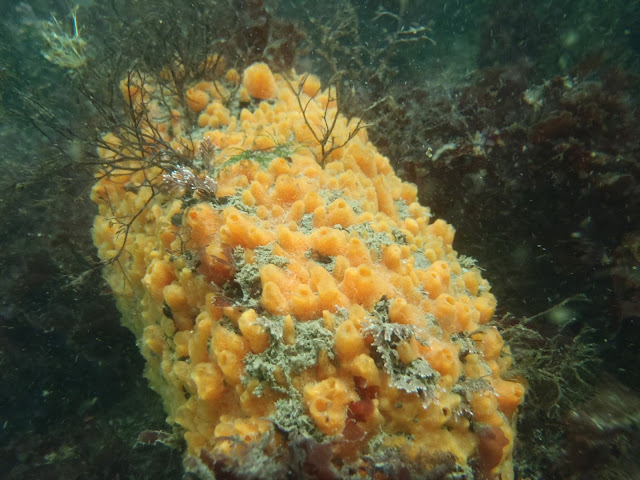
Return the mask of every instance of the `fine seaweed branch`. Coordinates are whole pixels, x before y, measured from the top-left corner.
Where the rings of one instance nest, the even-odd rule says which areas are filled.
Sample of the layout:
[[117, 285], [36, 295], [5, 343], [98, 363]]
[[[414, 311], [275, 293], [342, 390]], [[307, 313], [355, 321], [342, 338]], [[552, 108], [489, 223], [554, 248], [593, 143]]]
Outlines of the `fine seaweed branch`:
[[572, 408], [592, 391], [601, 360], [598, 355], [598, 346], [594, 343], [595, 331], [591, 326], [582, 326], [577, 333], [571, 331], [576, 328], [573, 321], [562, 324], [544, 322], [545, 317], [561, 319], [568, 305], [588, 301], [582, 293], [568, 298], [540, 313], [525, 318], [517, 319], [508, 314], [500, 320], [500, 324], [508, 326], [502, 328], [502, 335], [513, 351], [512, 356], [514, 365], [509, 372], [510, 377], [525, 377], [530, 385], [529, 395], [533, 398], [528, 403], [531, 410], [530, 415], [535, 415], [545, 421], [554, 421]]
[[346, 95], [340, 87], [345, 79], [343, 72], [339, 72], [330, 79], [326, 91], [327, 98], [324, 102], [320, 124], [311, 120], [309, 108], [316, 103], [316, 99], [320, 93], [320, 89], [310, 96], [305, 95], [303, 91], [309, 75], [303, 75], [296, 86], [290, 79], [285, 77], [288, 85], [296, 97], [299, 108], [303, 116], [304, 122], [320, 149], [318, 161], [323, 168], [329, 156], [335, 151], [343, 147], [353, 139], [360, 131], [368, 126], [361, 117], [353, 119], [355, 124], [350, 127], [346, 138], [336, 138], [335, 131], [337, 123], [344, 110], [354, 98], [355, 92], [353, 87], [348, 88]]

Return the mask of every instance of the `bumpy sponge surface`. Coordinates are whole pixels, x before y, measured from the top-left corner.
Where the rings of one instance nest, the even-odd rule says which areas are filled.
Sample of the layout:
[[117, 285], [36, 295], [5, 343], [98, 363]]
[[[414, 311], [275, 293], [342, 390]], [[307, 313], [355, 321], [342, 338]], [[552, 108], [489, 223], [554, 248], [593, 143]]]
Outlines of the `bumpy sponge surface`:
[[92, 234], [126, 326], [134, 332], [147, 363], [147, 378], [164, 400], [169, 422], [182, 428], [188, 449], [186, 465], [194, 470], [229, 471], [241, 478], [286, 478], [292, 474], [316, 478], [513, 478], [512, 456], [515, 414], [525, 392], [521, 382], [504, 379], [511, 357], [496, 327], [488, 326], [497, 302], [471, 259], [458, 256], [452, 245], [455, 230], [443, 220], [432, 221], [429, 209], [417, 203], [417, 186], [401, 181], [358, 123], [339, 114], [332, 88], [322, 90], [317, 77], [273, 74], [264, 63], [249, 66], [243, 74], [233, 71], [211, 73], [211, 79], [188, 85], [181, 96], [169, 82], [142, 76], [129, 77], [121, 86], [129, 112], [139, 120], [136, 125], [106, 134], [99, 152], [105, 164], [91, 193], [99, 208]]

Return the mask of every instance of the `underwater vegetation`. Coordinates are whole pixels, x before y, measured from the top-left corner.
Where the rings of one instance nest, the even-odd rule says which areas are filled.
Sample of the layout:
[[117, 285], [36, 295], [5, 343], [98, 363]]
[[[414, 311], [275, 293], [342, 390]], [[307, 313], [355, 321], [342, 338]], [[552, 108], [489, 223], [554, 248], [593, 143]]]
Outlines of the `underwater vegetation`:
[[[526, 4], [519, 2], [364, 2], [345, 3], [236, 1], [175, 3], [116, 1], [76, 6], [42, 2], [6, 6], [0, 69], [3, 245], [0, 347], [3, 370], [0, 470], [9, 478], [182, 478], [251, 478], [257, 465], [270, 476], [298, 474], [311, 478], [339, 478], [356, 473], [378, 478], [507, 478], [512, 467], [516, 478], [635, 478], [638, 474], [638, 353], [640, 306], [638, 206], [638, 74], [637, 3], [613, 1], [605, 13], [593, 2]], [[414, 407], [418, 426], [447, 438], [447, 455], [430, 455], [429, 439], [404, 417]], [[96, 210], [89, 198], [97, 181], [110, 195], [92, 194], [101, 207], [99, 225], [90, 233]], [[420, 408], [429, 398], [452, 402], [448, 412]], [[449, 265], [449, 278], [426, 275], [441, 259]], [[502, 387], [526, 384], [525, 402], [515, 389], [509, 406]], [[452, 354], [448, 364], [434, 360], [435, 344]], [[498, 304], [484, 309], [472, 299], [493, 294]], [[201, 406], [225, 398], [225, 416]], [[500, 400], [483, 414], [476, 396]], [[425, 291], [410, 293], [411, 268]], [[397, 321], [415, 316], [417, 304], [427, 324]], [[198, 327], [201, 321], [216, 327], [211, 341]], [[430, 207], [431, 216], [416, 214], [419, 204]], [[394, 394], [404, 397], [400, 409], [390, 404]], [[243, 138], [226, 134], [232, 121]], [[394, 181], [377, 185], [381, 171]], [[408, 305], [399, 313], [398, 290]], [[486, 366], [490, 379], [474, 378]], [[357, 332], [338, 341], [338, 331]], [[241, 435], [261, 440], [239, 444]], [[353, 458], [365, 463], [350, 471]], [[325, 288], [331, 277], [340, 288]]]

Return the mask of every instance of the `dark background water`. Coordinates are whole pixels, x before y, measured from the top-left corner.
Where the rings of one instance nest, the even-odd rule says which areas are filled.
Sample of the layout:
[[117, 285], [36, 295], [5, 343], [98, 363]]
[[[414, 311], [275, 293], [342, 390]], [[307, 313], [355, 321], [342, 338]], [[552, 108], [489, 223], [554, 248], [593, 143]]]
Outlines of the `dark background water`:
[[638, 349], [640, 338], [640, 128], [638, 124], [640, 1], [490, 1], [289, 2], [229, 1], [220, 2], [114, 1], [100, 3], [82, 2], [77, 14], [86, 62], [76, 69], [46, 61], [43, 21], [60, 22], [60, 33], [73, 34], [70, 2], [1, 2], [4, 20], [0, 23], [0, 214], [2, 218], [0, 274], [0, 478], [182, 478], [181, 451], [167, 446], [135, 445], [140, 431], [168, 429], [159, 399], [146, 385], [134, 337], [119, 324], [119, 315], [97, 267], [89, 230], [95, 210], [89, 199], [96, 136], [118, 121], [117, 83], [133, 64], [154, 71], [180, 51], [194, 54], [221, 48], [239, 67], [264, 58], [274, 67], [321, 73], [327, 82], [333, 69], [340, 69], [356, 94], [344, 111], [371, 121], [370, 138], [390, 159], [402, 177], [419, 185], [421, 202], [457, 228], [455, 249], [477, 259], [500, 302], [498, 314], [531, 391], [520, 415], [516, 462], [517, 478], [640, 478], [638, 459], [640, 417]]

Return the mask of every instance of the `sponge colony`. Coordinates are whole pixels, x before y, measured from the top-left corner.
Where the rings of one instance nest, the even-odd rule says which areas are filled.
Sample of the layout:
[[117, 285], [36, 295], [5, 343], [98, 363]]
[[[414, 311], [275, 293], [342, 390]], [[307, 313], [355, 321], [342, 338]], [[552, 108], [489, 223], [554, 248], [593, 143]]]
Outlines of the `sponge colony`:
[[[366, 129], [354, 130], [357, 121], [345, 119], [316, 77], [288, 72], [288, 81], [261, 62], [245, 68], [239, 90], [237, 71], [220, 72], [216, 85], [203, 82], [190, 86], [180, 100], [173, 85], [122, 85], [127, 102], [145, 102], [147, 145], [135, 149], [126, 133], [112, 131], [104, 139], [112, 147], [99, 152], [109, 169], [100, 173], [92, 195], [100, 209], [92, 232], [100, 257], [107, 262], [104, 273], [115, 294], [126, 325], [135, 333], [148, 364], [147, 377], [163, 398], [169, 421], [183, 428], [190, 460], [209, 467], [213, 457], [232, 470], [259, 450], [265, 463], [288, 472], [301, 458], [290, 438], [303, 438], [307, 445], [322, 443], [331, 446], [328, 469], [363, 472], [361, 477], [394, 478], [392, 458], [416, 472], [472, 473], [486, 479], [513, 478], [512, 456], [515, 418], [525, 390], [520, 383], [505, 378], [511, 359], [498, 331], [487, 325], [497, 304], [488, 284], [472, 264], [460, 260], [452, 246], [455, 230], [443, 220], [431, 221], [429, 210], [418, 203], [416, 186], [399, 180], [385, 157], [368, 141]], [[186, 161], [176, 172], [167, 172], [132, 152], [159, 151]], [[325, 157], [312, 132], [334, 123], [335, 150]], [[186, 123], [187, 109], [201, 114], [197, 130]], [[114, 226], [134, 219], [125, 239]]]

